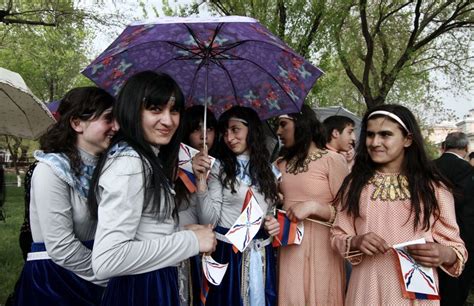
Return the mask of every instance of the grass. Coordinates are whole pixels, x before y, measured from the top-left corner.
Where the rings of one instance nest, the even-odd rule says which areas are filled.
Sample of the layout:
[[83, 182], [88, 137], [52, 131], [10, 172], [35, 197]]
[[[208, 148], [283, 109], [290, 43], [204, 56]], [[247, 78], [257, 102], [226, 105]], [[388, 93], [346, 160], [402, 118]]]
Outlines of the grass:
[[8, 295], [12, 292], [21, 270], [23, 266], [23, 260], [21, 251], [18, 240], [20, 228], [23, 221], [24, 209], [24, 191], [23, 187], [7, 187], [6, 192], [6, 201], [4, 204], [4, 211], [6, 215], [6, 222], [0, 221], [0, 305], [4, 304]]

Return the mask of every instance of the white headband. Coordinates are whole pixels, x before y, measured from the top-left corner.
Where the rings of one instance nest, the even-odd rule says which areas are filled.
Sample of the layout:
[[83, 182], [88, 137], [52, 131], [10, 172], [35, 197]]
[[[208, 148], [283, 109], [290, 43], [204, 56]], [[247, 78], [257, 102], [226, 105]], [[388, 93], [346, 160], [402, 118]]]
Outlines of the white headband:
[[291, 116], [284, 114], [286, 115], [281, 115], [277, 118], [281, 119], [285, 119], [294, 120], [294, 118], [290, 117]]
[[228, 121], [233, 120], [238, 121], [243, 123], [247, 125], [248, 125], [248, 122], [245, 120], [240, 118], [232, 117], [228, 119], [230, 120]]
[[403, 121], [396, 115], [390, 112], [382, 110], [378, 110], [371, 113], [368, 117], [368, 119], [369, 119], [375, 115], [382, 115], [387, 116], [394, 120], [402, 126], [406, 131], [406, 132], [410, 133], [410, 132]]

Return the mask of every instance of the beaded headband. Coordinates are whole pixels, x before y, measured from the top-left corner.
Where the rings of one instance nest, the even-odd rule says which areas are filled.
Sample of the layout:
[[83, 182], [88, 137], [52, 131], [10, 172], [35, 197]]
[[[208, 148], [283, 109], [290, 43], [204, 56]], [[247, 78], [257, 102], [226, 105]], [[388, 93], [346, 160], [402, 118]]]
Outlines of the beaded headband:
[[410, 132], [404, 122], [396, 115], [390, 112], [382, 110], [378, 110], [371, 113], [368, 117], [368, 119], [369, 119], [375, 115], [383, 115], [389, 117], [394, 120], [398, 123], [404, 128], [406, 132], [410, 133]]

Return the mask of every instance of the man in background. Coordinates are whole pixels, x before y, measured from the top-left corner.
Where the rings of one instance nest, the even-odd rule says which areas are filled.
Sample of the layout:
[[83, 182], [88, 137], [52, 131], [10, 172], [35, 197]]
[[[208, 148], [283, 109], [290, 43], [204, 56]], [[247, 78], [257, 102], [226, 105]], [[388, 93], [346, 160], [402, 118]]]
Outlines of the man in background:
[[470, 255], [466, 263], [464, 271], [459, 278], [453, 278], [448, 275], [442, 270], [438, 269], [439, 274], [440, 286], [441, 305], [463, 305], [469, 293], [470, 285], [474, 276], [474, 168], [464, 159], [467, 155], [469, 142], [467, 135], [461, 132], [454, 132], [447, 135], [444, 145], [444, 153], [439, 158], [434, 161], [438, 169], [453, 185], [453, 192], [455, 204], [456, 218], [460, 229], [461, 237], [464, 241]]

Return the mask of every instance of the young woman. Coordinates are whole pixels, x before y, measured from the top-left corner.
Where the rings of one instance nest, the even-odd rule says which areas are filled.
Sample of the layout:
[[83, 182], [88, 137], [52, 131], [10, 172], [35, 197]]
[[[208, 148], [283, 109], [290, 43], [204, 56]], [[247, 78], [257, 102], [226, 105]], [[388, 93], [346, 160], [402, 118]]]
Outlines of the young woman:
[[[180, 296], [182, 305], [201, 305], [200, 294], [201, 294], [202, 274], [201, 260], [199, 256], [195, 256], [183, 262], [179, 271], [180, 291]], [[200, 105], [195, 105], [186, 109], [183, 120], [183, 142], [188, 145], [200, 151], [204, 151], [204, 135], [203, 130], [204, 106]], [[181, 195], [176, 199], [179, 203], [179, 224], [181, 228], [191, 224], [200, 224], [197, 209], [197, 194], [188, 192], [182, 181], [178, 179], [175, 186], [178, 195]], [[210, 110], [207, 110], [206, 139], [206, 144], [209, 155], [216, 157], [217, 123], [215, 116]]]
[[[261, 122], [256, 112], [250, 108], [235, 106], [222, 114], [219, 120], [219, 125], [223, 138], [223, 142], [219, 144], [219, 151], [220, 163], [216, 162], [207, 181], [204, 179], [198, 180], [198, 212], [201, 222], [217, 225], [215, 229], [218, 241], [216, 250], [212, 255], [217, 262], [230, 264], [220, 286], [209, 284], [209, 288], [206, 305], [276, 305], [275, 270], [275, 259], [270, 237], [261, 229], [243, 253], [234, 251], [230, 242], [226, 239], [225, 235], [241, 214], [247, 191], [251, 187], [258, 203], [264, 214], [270, 213], [277, 200], [276, 173], [269, 162], [269, 153], [265, 146], [265, 141]], [[200, 154], [193, 159], [193, 169], [197, 177], [206, 175], [210, 167], [210, 162], [206, 154]], [[279, 227], [275, 218], [267, 216], [265, 222], [269, 235], [275, 235], [279, 233]]]
[[[301, 245], [291, 245], [280, 248], [279, 261], [279, 284], [278, 297], [279, 305], [343, 305], [345, 284], [344, 279], [344, 266], [343, 259], [330, 247], [330, 227], [335, 217], [335, 209], [331, 204], [345, 177], [348, 173], [348, 168], [343, 156], [335, 152], [325, 149], [325, 137], [322, 126], [313, 110], [308, 105], [303, 105], [301, 112], [279, 117], [277, 133], [283, 145], [281, 156], [276, 162], [282, 174], [280, 185], [280, 191], [283, 195], [284, 201], [283, 209], [287, 211], [287, 215], [291, 220], [304, 222], [304, 235]], [[308, 218], [322, 220], [326, 225], [304, 219]]]
[[[204, 151], [204, 137], [203, 128], [204, 106], [200, 105], [195, 105], [186, 109], [183, 122], [183, 143], [184, 143], [200, 151]], [[182, 192], [181, 195], [185, 195], [183, 199], [179, 199], [183, 203], [180, 203], [179, 220], [180, 226], [191, 224], [199, 224], [198, 214], [196, 209], [197, 201], [195, 194], [190, 194], [186, 192]], [[216, 142], [217, 136], [217, 121], [213, 113], [209, 110], [207, 110], [206, 137], [206, 143], [208, 154], [216, 158], [217, 148]], [[178, 179], [176, 187], [184, 190], [184, 185]]]
[[91, 87], [84, 87], [70, 90], [62, 100], [58, 109], [59, 119], [40, 139], [40, 147], [42, 151], [35, 151], [35, 158], [39, 161], [31, 178], [30, 221], [33, 243], [20, 279], [15, 305], [99, 305], [101, 296], [105, 282], [97, 280], [93, 272], [91, 262], [91, 248], [96, 228], [96, 221], [89, 217], [86, 201], [91, 177], [99, 155], [107, 148], [116, 129], [112, 119], [112, 107], [114, 99], [102, 89]]
[[133, 76], [123, 85], [113, 112], [120, 129], [107, 152], [99, 162], [94, 177], [89, 200], [91, 211], [99, 218], [92, 257], [92, 266], [98, 278], [103, 279], [111, 278], [104, 294], [102, 305], [179, 305], [177, 270], [176, 265], [183, 260], [202, 252], [212, 251], [215, 246], [215, 236], [209, 227], [196, 225], [190, 230], [178, 231], [175, 219], [178, 209], [174, 201], [174, 192], [171, 184], [176, 176], [181, 114], [183, 110], [184, 98], [180, 89], [174, 80], [166, 74], [144, 71]]
[[461, 239], [455, 217], [453, 198], [442, 176], [438, 174], [425, 152], [421, 132], [414, 116], [407, 108], [399, 105], [381, 105], [368, 111], [363, 118], [360, 140], [352, 172], [345, 180], [335, 199], [341, 206], [332, 231], [332, 246], [352, 263], [353, 267], [346, 299], [346, 305], [411, 305], [415, 303], [426, 305], [437, 305], [440, 301], [430, 300], [415, 301], [403, 298], [401, 286], [398, 278], [395, 255], [389, 251], [392, 245], [425, 237], [427, 243], [414, 245], [407, 247], [408, 252], [421, 265], [434, 268], [439, 267], [452, 276], [458, 276], [461, 272], [467, 256], [467, 252]]

